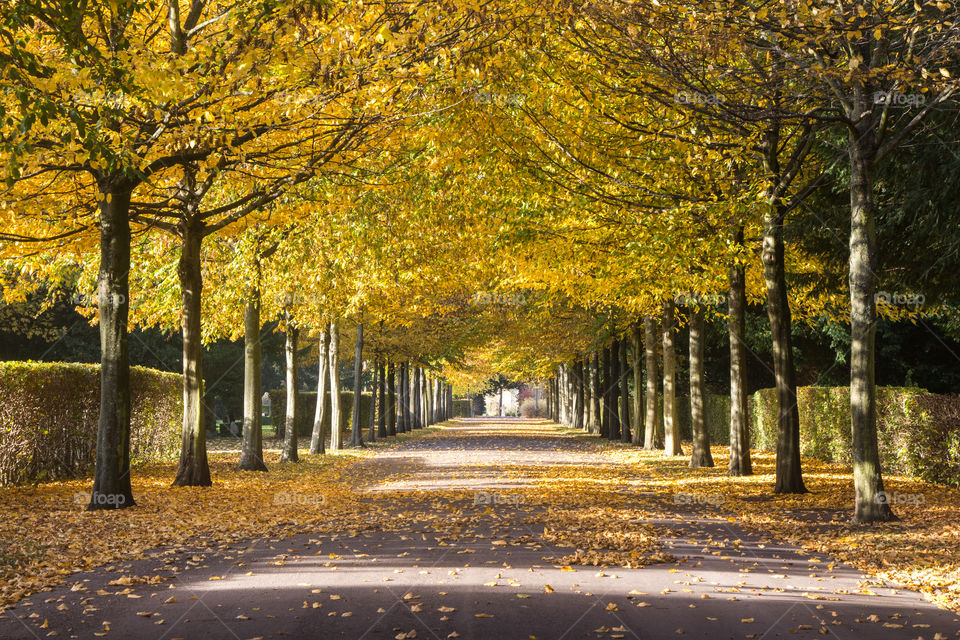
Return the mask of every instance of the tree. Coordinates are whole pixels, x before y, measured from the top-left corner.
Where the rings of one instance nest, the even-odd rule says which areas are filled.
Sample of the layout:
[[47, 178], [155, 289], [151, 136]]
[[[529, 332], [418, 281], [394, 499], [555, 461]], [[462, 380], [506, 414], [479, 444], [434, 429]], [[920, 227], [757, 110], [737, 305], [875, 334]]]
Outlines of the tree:
[[710, 437], [705, 423], [704, 410], [704, 391], [703, 380], [704, 366], [703, 362], [704, 354], [704, 321], [703, 310], [697, 307], [696, 303], [687, 310], [687, 316], [689, 331], [689, 391], [693, 447], [690, 463], [690, 467], [694, 468], [715, 466], [713, 460], [710, 448]]
[[354, 363], [353, 411], [351, 425], [351, 446], [355, 447], [359, 447], [363, 446], [362, 435], [362, 425], [360, 424], [362, 397], [362, 385], [361, 381], [362, 367], [363, 335], [363, 324], [358, 322], [356, 330]]

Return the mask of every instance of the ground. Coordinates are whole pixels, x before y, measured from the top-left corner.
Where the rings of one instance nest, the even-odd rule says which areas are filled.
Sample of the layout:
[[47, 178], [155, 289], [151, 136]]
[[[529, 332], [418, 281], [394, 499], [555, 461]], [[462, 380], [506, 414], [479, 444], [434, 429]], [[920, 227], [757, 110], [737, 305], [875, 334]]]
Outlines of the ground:
[[[758, 477], [727, 479], [722, 469], [689, 470], [684, 461], [596, 440], [542, 421], [456, 420], [362, 452], [324, 458], [309, 455], [301, 465], [278, 465], [272, 452], [268, 474], [233, 472], [234, 451], [211, 455], [217, 486], [207, 489], [168, 488], [170, 465], [138, 469], [135, 491], [139, 506], [117, 513], [88, 513], [69, 500], [86, 482], [60, 483], [0, 491], [0, 531], [10, 543], [5, 562], [17, 568], [1, 584], [7, 609], [0, 613], [0, 638], [14, 640], [50, 637], [153, 639], [358, 638], [742, 638], [802, 637], [928, 639], [960, 637], [958, 614], [931, 601], [955, 608], [957, 492], [897, 478], [888, 489], [924, 496], [921, 505], [898, 505], [903, 522], [869, 529], [847, 526], [849, 470], [806, 461], [810, 497], [770, 497], [769, 457], [757, 454]], [[906, 589], [881, 578], [915, 585], [926, 593]]]

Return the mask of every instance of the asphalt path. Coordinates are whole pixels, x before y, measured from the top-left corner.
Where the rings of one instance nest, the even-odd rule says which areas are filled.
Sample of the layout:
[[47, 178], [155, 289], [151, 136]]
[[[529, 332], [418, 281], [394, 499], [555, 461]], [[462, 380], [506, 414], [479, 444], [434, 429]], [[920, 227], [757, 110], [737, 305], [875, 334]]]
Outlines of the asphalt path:
[[[541, 423], [463, 420], [426, 437], [412, 439], [357, 463], [372, 466], [362, 477], [377, 479], [356, 488], [379, 511], [397, 513], [395, 527], [349, 528], [340, 532], [247, 540], [222, 546], [159, 548], [139, 560], [72, 576], [59, 588], [33, 596], [0, 614], [0, 637], [4, 640], [101, 637], [141, 640], [243, 640], [255, 638], [442, 639], [707, 638], [947, 639], [960, 637], [958, 615], [932, 606], [917, 593], [868, 581], [857, 571], [738, 527], [723, 518], [706, 517], [689, 505], [676, 505], [673, 514], [654, 523], [674, 532], [661, 542], [677, 560], [638, 568], [561, 566], [550, 559], [573, 552], [544, 541], [530, 521], [530, 513], [551, 508], [546, 502], [514, 504], [511, 490], [528, 488], [554, 466], [605, 464], [596, 448]], [[471, 491], [439, 527], [436, 512], [444, 507], [430, 495], [453, 489]], [[151, 583], [123, 584], [128, 575], [155, 575]], [[471, 515], [461, 528], [454, 525], [466, 513]]]

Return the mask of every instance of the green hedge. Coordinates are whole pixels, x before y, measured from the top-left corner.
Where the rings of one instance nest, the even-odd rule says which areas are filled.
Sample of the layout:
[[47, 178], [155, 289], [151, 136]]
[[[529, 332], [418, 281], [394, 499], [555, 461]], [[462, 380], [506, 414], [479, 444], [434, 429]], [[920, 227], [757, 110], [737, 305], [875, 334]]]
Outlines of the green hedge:
[[[89, 473], [94, 465], [99, 412], [99, 364], [29, 362], [0, 362], [0, 485], [25, 483], [68, 478]], [[131, 367], [132, 412], [131, 419], [131, 459], [137, 463], [167, 458], [178, 452], [182, 417], [182, 379], [180, 375], [139, 367]]]
[[[707, 393], [704, 398], [704, 418], [710, 437], [711, 444], [729, 445], [729, 431], [730, 401], [728, 396], [718, 395]], [[689, 397], [677, 397], [677, 416], [682, 439], [692, 440], [692, 424]], [[660, 414], [662, 417], [662, 396], [660, 396], [661, 410]]]
[[[885, 473], [914, 476], [930, 482], [957, 486], [960, 482], [960, 396], [937, 395], [915, 388], [877, 387], [877, 417], [878, 439], [882, 468]], [[797, 391], [802, 455], [830, 461], [850, 463], [852, 455], [852, 443], [848, 387], [800, 387]], [[775, 389], [761, 389], [750, 398], [751, 443], [753, 447], [770, 451], [775, 450], [777, 437], [777, 410]]]
[[[317, 391], [299, 391], [299, 397], [300, 407], [297, 432], [299, 437], [309, 438], [312, 434], [316, 405]], [[274, 429], [278, 436], [284, 434], [286, 394], [285, 390], [270, 390], [271, 401], [272, 421], [273, 427], [265, 426], [265, 431], [268, 435]], [[341, 391], [341, 432], [349, 432], [351, 428], [353, 405], [353, 391]], [[369, 423], [371, 403], [371, 394], [363, 393], [361, 397], [361, 424], [365, 430], [369, 427]], [[329, 399], [329, 393], [327, 391], [325, 400], [327, 404], [327, 410], [324, 417], [324, 429], [329, 433], [331, 418]]]
[[[298, 418], [298, 437], [305, 437], [309, 438], [312, 434], [316, 405], [317, 392], [313, 391], [299, 391], [300, 411]], [[264, 426], [265, 434], [275, 433], [279, 436], [284, 433], [286, 393], [284, 389], [270, 390], [272, 418], [272, 426]], [[341, 391], [341, 431], [345, 433], [351, 430], [353, 403], [353, 391]], [[361, 424], [365, 430], [369, 428], [370, 411], [372, 400], [370, 393], [363, 393], [361, 403]], [[469, 416], [470, 406], [470, 399], [464, 400], [454, 400], [454, 417], [464, 417]], [[329, 433], [330, 423], [329, 392], [326, 393], [327, 410], [324, 417], [324, 429]]]
[[454, 399], [453, 404], [453, 417], [469, 417], [471, 414], [471, 405], [472, 401], [469, 399]]

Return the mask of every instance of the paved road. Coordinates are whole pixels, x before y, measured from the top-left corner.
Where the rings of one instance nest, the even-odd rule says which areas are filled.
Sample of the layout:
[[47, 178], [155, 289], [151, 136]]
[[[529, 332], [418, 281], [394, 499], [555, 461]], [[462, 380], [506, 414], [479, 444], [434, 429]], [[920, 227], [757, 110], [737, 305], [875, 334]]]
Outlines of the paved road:
[[[247, 541], [213, 549], [160, 549], [143, 560], [72, 577], [68, 586], [36, 595], [0, 616], [0, 638], [14, 640], [41, 638], [128, 638], [136, 640], [286, 638], [429, 639], [694, 638], [791, 638], [806, 637], [904, 639], [960, 638], [958, 615], [932, 607], [914, 592], [871, 586], [872, 595], [861, 593], [863, 577], [855, 571], [742, 530], [723, 520], [672, 505], [673, 514], [649, 524], [671, 528], [662, 544], [677, 560], [634, 569], [560, 565], [550, 560], [574, 551], [542, 540], [542, 517], [562, 507], [529, 499], [553, 472], [605, 463], [593, 447], [542, 425], [523, 423], [506, 426], [480, 421], [461, 421], [435, 435], [412, 440], [365, 461], [363, 490], [376, 522], [335, 533]], [[157, 584], [110, 585], [120, 571], [125, 575], [157, 575]], [[664, 496], [637, 497], [672, 506]]]

